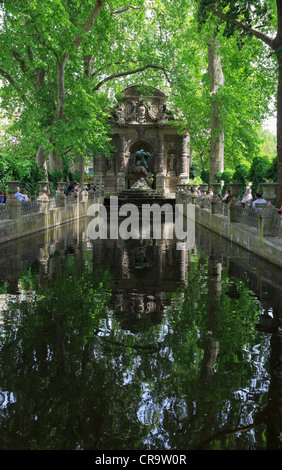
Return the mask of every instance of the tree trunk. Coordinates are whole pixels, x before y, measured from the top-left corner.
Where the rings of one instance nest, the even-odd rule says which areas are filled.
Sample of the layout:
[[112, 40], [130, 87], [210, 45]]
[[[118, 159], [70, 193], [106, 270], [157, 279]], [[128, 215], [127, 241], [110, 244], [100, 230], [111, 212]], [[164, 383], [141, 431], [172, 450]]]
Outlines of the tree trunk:
[[277, 53], [279, 68], [279, 74], [277, 92], [277, 180], [278, 184], [277, 193], [276, 206], [280, 208], [282, 204], [282, 54]]
[[63, 162], [61, 157], [60, 159], [55, 151], [53, 151], [49, 154], [48, 159], [49, 157], [49, 171], [57, 171], [55, 170], [62, 172], [62, 164]]
[[39, 169], [43, 169], [45, 174], [45, 181], [49, 182], [48, 177], [47, 159], [45, 153], [45, 151], [42, 145], [41, 145], [38, 150], [36, 156], [36, 162]]
[[277, 20], [278, 28], [277, 35], [275, 39], [275, 52], [277, 57], [278, 63], [278, 75], [277, 98], [277, 177], [278, 187], [277, 192], [276, 207], [282, 207], [282, 0], [276, 0], [277, 10]]
[[211, 183], [215, 182], [215, 174], [218, 172], [223, 172], [224, 168], [224, 131], [221, 113], [221, 107], [217, 95], [219, 88], [224, 85], [224, 78], [221, 65], [220, 55], [218, 51], [218, 41], [214, 39], [208, 43], [208, 70], [210, 81], [211, 109], [211, 139], [210, 162], [210, 171], [209, 182]]
[[80, 176], [79, 179], [80, 184], [84, 182], [85, 163], [85, 158], [82, 157], [77, 160], [71, 165], [71, 171], [74, 172], [79, 173]]
[[[282, 0], [276, 0], [277, 16], [277, 34], [275, 38], [268, 36], [260, 30], [236, 18], [236, 13], [233, 19], [224, 12], [218, 9], [216, 2], [209, 4], [214, 15], [226, 21], [229, 21], [237, 28], [247, 32], [253, 35], [262, 41], [274, 51], [277, 57], [278, 63], [279, 73], [277, 93], [277, 176], [278, 188], [277, 193], [276, 206], [279, 207], [282, 205]], [[230, 11], [232, 12], [232, 6]]]
[[65, 83], [64, 85], [65, 77], [65, 67], [68, 57], [66, 56], [65, 55], [62, 61], [57, 61], [57, 89], [58, 87], [57, 94], [57, 105], [55, 115], [55, 120], [58, 120], [65, 117], [64, 111], [65, 99]]

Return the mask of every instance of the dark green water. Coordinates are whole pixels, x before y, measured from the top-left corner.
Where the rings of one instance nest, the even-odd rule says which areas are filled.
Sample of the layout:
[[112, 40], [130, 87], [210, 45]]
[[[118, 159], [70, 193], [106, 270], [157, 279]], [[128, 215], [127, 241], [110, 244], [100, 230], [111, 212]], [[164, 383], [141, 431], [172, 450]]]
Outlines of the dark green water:
[[282, 422], [282, 361], [281, 312], [282, 272], [198, 226], [195, 247], [189, 251], [177, 251], [174, 240], [107, 240], [91, 242], [87, 236], [87, 220], [0, 246], [0, 449], [83, 450], [281, 450]]

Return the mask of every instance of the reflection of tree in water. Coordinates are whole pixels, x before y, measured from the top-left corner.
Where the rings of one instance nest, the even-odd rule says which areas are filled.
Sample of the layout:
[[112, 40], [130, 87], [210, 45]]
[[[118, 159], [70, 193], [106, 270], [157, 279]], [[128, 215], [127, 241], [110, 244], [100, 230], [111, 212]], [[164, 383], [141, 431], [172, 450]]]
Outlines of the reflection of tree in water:
[[[277, 447], [277, 431], [281, 422], [279, 402], [279, 356], [277, 352], [270, 354], [270, 337], [255, 330], [262, 308], [258, 301], [240, 281], [229, 278], [227, 270], [213, 252], [210, 257], [189, 254], [188, 283], [183, 284], [180, 269], [181, 255], [176, 253], [173, 245], [163, 243], [143, 246], [138, 243], [107, 243], [103, 241], [88, 252], [79, 247], [66, 256], [53, 257], [42, 270], [38, 264], [21, 276], [20, 285], [25, 292], [33, 291], [35, 301], [12, 302], [4, 315], [0, 349], [0, 368], [2, 389], [8, 403], [0, 412], [0, 448], [67, 449], [154, 449], [239, 448], [243, 449]], [[267, 387], [269, 357], [273, 372], [268, 392]], [[279, 348], [278, 330], [271, 343]], [[236, 285], [237, 296], [230, 296], [231, 285]], [[138, 307], [143, 323], [136, 325]], [[115, 308], [120, 298], [122, 312]], [[110, 268], [106, 274], [101, 267]]]
[[[272, 337], [272, 348], [268, 344], [268, 337], [264, 335], [256, 341], [261, 342], [262, 358], [264, 360], [264, 342], [267, 351], [271, 350], [272, 364], [276, 366], [276, 370], [269, 370], [271, 380], [268, 392], [269, 400], [267, 405], [267, 395], [263, 386], [267, 372], [262, 370], [256, 374], [262, 378], [257, 381], [257, 390], [254, 385], [256, 381], [252, 381], [252, 386], [243, 386], [242, 377], [240, 381], [242, 388], [237, 389], [234, 395], [232, 410], [235, 419], [226, 423], [224, 427], [211, 432], [218, 417], [211, 415], [211, 419], [207, 421], [206, 425], [209, 429], [206, 437], [201, 440], [196, 448], [215, 448], [213, 443], [220, 442], [219, 448], [224, 448], [225, 442], [232, 440], [240, 442], [248, 442], [249, 436], [255, 434], [254, 449], [258, 444], [263, 448], [265, 443], [267, 449], [277, 449], [282, 446], [278, 439], [281, 431], [282, 420], [281, 401], [277, 396], [281, 396], [281, 383], [277, 384], [277, 366], [279, 368], [279, 350], [281, 356], [281, 339], [278, 347], [276, 340], [279, 329], [279, 323], [270, 322], [270, 316], [263, 306], [270, 303], [274, 306], [276, 302], [269, 299], [280, 299], [275, 294], [275, 288], [272, 296], [266, 295], [266, 286], [262, 287], [261, 304], [252, 293], [242, 289], [242, 281], [226, 279], [221, 280], [222, 266], [222, 255], [218, 256], [211, 250], [208, 260], [208, 277], [207, 330], [207, 336], [201, 374], [205, 392], [209, 391], [213, 383], [212, 375], [217, 373], [220, 366], [220, 346], [223, 341], [216, 341], [214, 337], [222, 321], [231, 312], [237, 316], [240, 312], [231, 307], [240, 302], [242, 312], [246, 312], [242, 320], [242, 324], [232, 330], [232, 341], [236, 343], [236, 338], [239, 333], [245, 335], [244, 329], [253, 327], [265, 333], [274, 333]], [[257, 312], [255, 317], [259, 322], [247, 320], [247, 314], [252, 311]], [[243, 418], [253, 409], [252, 420]], [[245, 367], [251, 369], [252, 364], [248, 360]], [[267, 445], [263, 437], [264, 431], [267, 436]], [[230, 269], [231, 260], [229, 267], [230, 274], [235, 274]], [[273, 311], [275, 319], [279, 317]], [[237, 450], [241, 444], [235, 444]], [[222, 357], [227, 353], [223, 350]], [[238, 280], [238, 270], [234, 270], [237, 272], [236, 276]], [[259, 277], [257, 284], [262, 281]], [[278, 304], [275, 308], [277, 312]]]

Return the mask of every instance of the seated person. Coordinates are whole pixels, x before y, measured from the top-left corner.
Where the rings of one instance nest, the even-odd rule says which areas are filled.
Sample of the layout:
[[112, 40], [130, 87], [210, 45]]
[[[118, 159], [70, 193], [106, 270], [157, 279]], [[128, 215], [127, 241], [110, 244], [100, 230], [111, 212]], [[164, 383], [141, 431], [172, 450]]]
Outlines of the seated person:
[[6, 201], [6, 197], [3, 191], [0, 191], [0, 204], [4, 204]]
[[24, 193], [23, 195], [20, 191], [20, 189], [18, 186], [17, 191], [14, 195], [20, 202], [23, 202], [25, 199]]
[[265, 204], [268, 202], [264, 199], [263, 199], [261, 194], [260, 193], [256, 193], [255, 197], [255, 201], [253, 202], [252, 207], [258, 211], [258, 212], [261, 211], [262, 208], [260, 207], [256, 207], [256, 204]]
[[232, 194], [231, 196], [230, 191], [229, 189], [226, 189], [226, 193], [224, 197], [222, 198], [222, 202], [225, 203], [229, 203], [232, 198]]
[[250, 207], [253, 199], [251, 192], [251, 190], [250, 189], [246, 189], [245, 195], [244, 196], [241, 202], [241, 204], [243, 207], [248, 206]]
[[21, 192], [22, 196], [23, 194], [24, 200], [25, 201], [29, 201], [30, 199], [28, 197], [25, 189], [22, 189]]

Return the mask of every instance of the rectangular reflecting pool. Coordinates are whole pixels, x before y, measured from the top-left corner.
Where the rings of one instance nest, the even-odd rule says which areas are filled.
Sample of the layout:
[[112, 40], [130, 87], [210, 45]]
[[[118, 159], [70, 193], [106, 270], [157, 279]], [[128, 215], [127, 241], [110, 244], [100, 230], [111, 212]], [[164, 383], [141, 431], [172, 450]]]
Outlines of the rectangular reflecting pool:
[[163, 224], [162, 239], [90, 240], [87, 230], [88, 219], [60, 227], [10, 243], [0, 244], [0, 449], [5, 450], [182, 451], [197, 450], [282, 450], [282, 271], [201, 227], [196, 226], [195, 246], [188, 250], [176, 250], [176, 241], [165, 236], [168, 228]]

